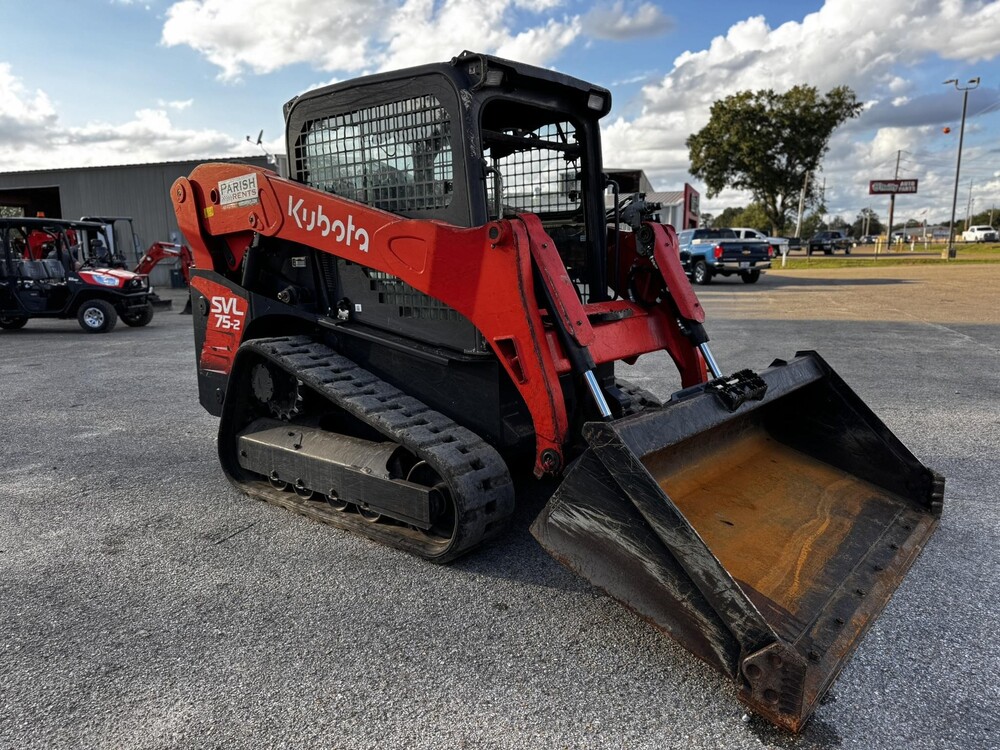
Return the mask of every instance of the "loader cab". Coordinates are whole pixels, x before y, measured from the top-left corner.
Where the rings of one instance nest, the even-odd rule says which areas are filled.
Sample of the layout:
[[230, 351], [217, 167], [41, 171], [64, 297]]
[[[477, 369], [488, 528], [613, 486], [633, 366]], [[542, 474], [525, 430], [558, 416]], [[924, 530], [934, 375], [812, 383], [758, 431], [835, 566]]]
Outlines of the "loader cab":
[[[409, 218], [442, 221], [462, 227], [480, 226], [500, 216], [536, 213], [555, 243], [585, 302], [607, 299], [604, 191], [598, 120], [610, 110], [611, 100], [609, 91], [563, 74], [467, 51], [451, 61], [369, 77], [308, 92], [285, 105], [286, 136], [293, 180]], [[336, 288], [329, 295], [351, 299], [360, 310], [359, 321], [464, 351], [486, 351], [473, 330], [457, 314], [388, 275], [365, 270], [361, 279], [341, 262]]]

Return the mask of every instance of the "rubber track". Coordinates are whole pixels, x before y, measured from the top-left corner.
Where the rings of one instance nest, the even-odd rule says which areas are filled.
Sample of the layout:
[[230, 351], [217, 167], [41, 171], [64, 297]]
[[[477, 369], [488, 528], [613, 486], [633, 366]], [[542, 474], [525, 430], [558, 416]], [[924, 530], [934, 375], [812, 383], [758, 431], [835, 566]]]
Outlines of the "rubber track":
[[265, 483], [236, 483], [244, 492], [319, 520], [360, 534], [436, 562], [448, 562], [501, 532], [514, 509], [514, 489], [507, 467], [499, 453], [476, 434], [377, 377], [325, 345], [304, 336], [252, 340], [242, 346], [297, 377], [307, 387], [326, 397], [331, 403], [370, 426], [431, 465], [448, 485], [458, 513], [456, 532], [450, 543], [438, 542], [404, 525], [365, 522], [357, 514], [335, 511], [322, 501], [303, 500], [293, 493], [276, 491]]
[[651, 392], [623, 378], [616, 378], [615, 383], [618, 388], [630, 398], [630, 402], [625, 409], [625, 415], [628, 416], [652, 408], [658, 408], [663, 406], [662, 401]]

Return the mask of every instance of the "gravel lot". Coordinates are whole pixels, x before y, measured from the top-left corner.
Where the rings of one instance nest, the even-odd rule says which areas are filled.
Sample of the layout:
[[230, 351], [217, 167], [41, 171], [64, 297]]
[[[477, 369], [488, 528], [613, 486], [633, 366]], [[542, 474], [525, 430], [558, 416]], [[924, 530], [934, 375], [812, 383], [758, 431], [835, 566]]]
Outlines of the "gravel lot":
[[[0, 510], [0, 748], [706, 748], [997, 748], [1000, 656], [996, 633], [1000, 599], [1000, 512], [996, 503], [1000, 446], [1000, 265], [773, 272], [751, 287], [728, 279], [697, 290], [708, 313], [714, 353], [724, 370], [761, 367], [801, 349], [818, 349], [920, 459], [947, 476], [945, 513], [939, 530], [802, 735], [792, 737], [744, 715], [733, 685], [546, 556], [526, 531], [539, 506], [527, 501], [502, 540], [448, 567], [435, 566], [239, 496], [216, 465], [214, 420], [198, 406], [190, 317], [161, 312], [149, 327], [88, 336], [72, 321], [32, 321], [21, 331], [0, 333], [0, 378], [5, 430]], [[665, 396], [675, 385], [663, 357], [646, 357], [625, 375]]]

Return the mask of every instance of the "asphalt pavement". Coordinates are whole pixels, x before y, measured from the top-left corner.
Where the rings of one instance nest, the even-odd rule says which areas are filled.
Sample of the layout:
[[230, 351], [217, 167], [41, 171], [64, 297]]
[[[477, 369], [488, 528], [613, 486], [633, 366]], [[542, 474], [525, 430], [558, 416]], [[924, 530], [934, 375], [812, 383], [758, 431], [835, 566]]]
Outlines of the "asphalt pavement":
[[[436, 566], [242, 496], [224, 479], [215, 454], [216, 421], [198, 405], [190, 317], [162, 311], [145, 330], [120, 326], [107, 335], [85, 335], [74, 321], [32, 321], [21, 331], [0, 333], [0, 394], [5, 438], [0, 445], [0, 748], [705, 748], [996, 748], [1000, 743], [1000, 648], [997, 644], [1000, 455], [1000, 265], [941, 268], [881, 268], [772, 273], [753, 286], [725, 280], [697, 290], [708, 313], [713, 352], [725, 371], [761, 367], [805, 349], [818, 350], [922, 461], [947, 477], [944, 514], [939, 529], [802, 734], [793, 737], [745, 714], [733, 684], [548, 557], [527, 533], [538, 504], [522, 503], [510, 531], [493, 544], [448, 566]], [[647, 356], [624, 374], [665, 397], [676, 385], [667, 358]]]

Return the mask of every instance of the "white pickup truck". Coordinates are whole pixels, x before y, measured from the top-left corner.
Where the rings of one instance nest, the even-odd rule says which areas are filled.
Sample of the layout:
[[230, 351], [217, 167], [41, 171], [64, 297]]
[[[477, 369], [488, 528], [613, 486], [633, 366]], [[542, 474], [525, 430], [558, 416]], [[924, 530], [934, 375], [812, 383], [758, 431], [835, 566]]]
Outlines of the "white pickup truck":
[[997, 230], [988, 225], [974, 225], [962, 233], [962, 240], [966, 242], [997, 242], [999, 236]]
[[738, 227], [733, 227], [732, 230], [739, 239], [753, 239], [762, 240], [767, 242], [775, 248], [775, 254], [787, 254], [789, 247], [789, 239], [782, 237], [769, 237], [758, 230], [752, 228]]

